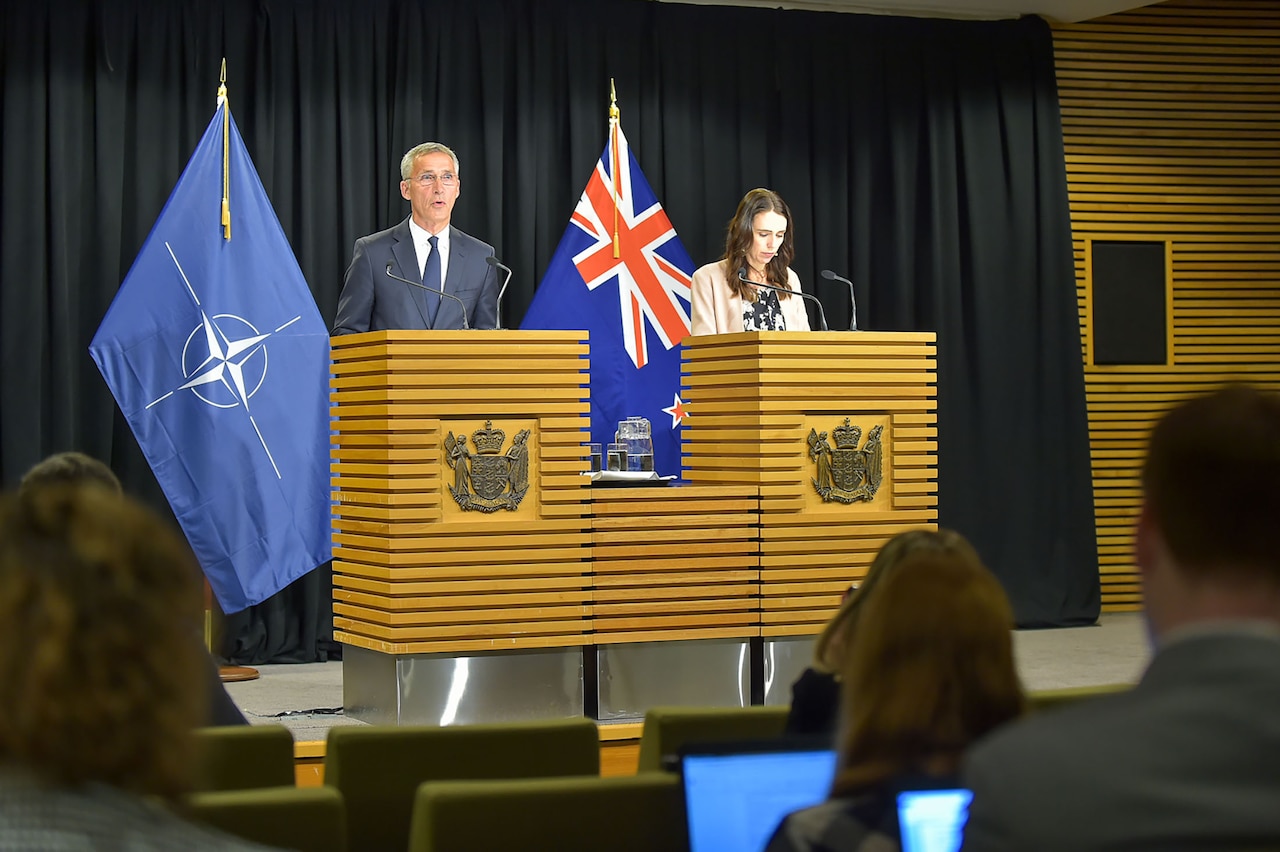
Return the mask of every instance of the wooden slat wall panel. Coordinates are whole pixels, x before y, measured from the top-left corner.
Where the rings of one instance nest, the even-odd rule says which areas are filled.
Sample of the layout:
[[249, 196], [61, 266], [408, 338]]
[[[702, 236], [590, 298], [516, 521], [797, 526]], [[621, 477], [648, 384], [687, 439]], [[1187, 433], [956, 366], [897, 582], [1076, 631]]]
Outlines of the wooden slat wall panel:
[[[1107, 611], [1137, 609], [1142, 601], [1131, 550], [1131, 530], [1140, 501], [1138, 474], [1148, 430], [1173, 403], [1227, 382], [1243, 380], [1280, 390], [1280, 83], [1280, 3], [1263, 0], [1170, 0], [1164, 3], [1079, 24], [1054, 26], [1054, 39], [1074, 237], [1087, 396], [1103, 607]], [[1121, 367], [1092, 365], [1089, 249], [1093, 240], [1166, 241], [1171, 294], [1171, 359], [1165, 366]]]
[[[589, 465], [584, 439], [589, 428], [586, 333], [473, 331], [432, 333], [384, 332], [334, 338], [332, 393], [336, 415], [331, 464], [336, 506], [333, 519], [335, 637], [345, 643], [393, 654], [482, 651], [586, 645], [592, 619], [590, 489], [583, 473]], [[441, 445], [449, 431], [466, 436], [489, 420], [506, 432], [504, 452], [520, 428], [529, 428], [529, 490], [516, 512], [461, 512], [448, 489], [455, 480]]]
[[[834, 333], [749, 333], [690, 339], [683, 355], [682, 396], [689, 414], [683, 438], [685, 478], [700, 485], [733, 484], [752, 487], [759, 496], [759, 635], [773, 637], [816, 634], [834, 612], [850, 582], [861, 578], [878, 549], [893, 535], [914, 527], [937, 527], [937, 484], [936, 337], [933, 333], [861, 332], [855, 335]], [[831, 435], [847, 416], [865, 426], [864, 442], [873, 424], [881, 425], [884, 479], [872, 503], [823, 503], [812, 486], [816, 471], [805, 441], [810, 429]]]
[[593, 584], [593, 633], [590, 640], [596, 644], [694, 639], [744, 638], [759, 635], [758, 499], [754, 488], [743, 486], [689, 486], [679, 487], [623, 488], [595, 487], [592, 494]]

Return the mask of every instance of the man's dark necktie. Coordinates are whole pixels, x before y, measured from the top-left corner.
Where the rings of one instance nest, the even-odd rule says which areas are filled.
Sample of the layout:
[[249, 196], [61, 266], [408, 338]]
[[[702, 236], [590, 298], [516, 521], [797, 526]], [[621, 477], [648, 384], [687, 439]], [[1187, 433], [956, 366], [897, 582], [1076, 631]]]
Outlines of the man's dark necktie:
[[440, 304], [441, 298], [435, 291], [442, 290], [441, 265], [438, 244], [438, 237], [433, 235], [429, 237], [430, 252], [426, 261], [423, 276], [423, 285], [430, 289], [424, 294], [426, 298], [428, 326], [433, 327]]

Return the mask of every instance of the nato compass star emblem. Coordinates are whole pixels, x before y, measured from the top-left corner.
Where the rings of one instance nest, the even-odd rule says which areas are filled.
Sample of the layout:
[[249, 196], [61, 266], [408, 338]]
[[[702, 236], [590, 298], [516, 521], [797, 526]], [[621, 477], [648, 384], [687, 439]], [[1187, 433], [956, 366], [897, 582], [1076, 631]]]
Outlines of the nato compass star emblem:
[[188, 335], [183, 347], [181, 361], [185, 382], [146, 405], [146, 410], [184, 390], [189, 390], [202, 402], [216, 408], [231, 409], [243, 407], [277, 477], [281, 479], [281, 474], [250, 407], [250, 400], [264, 385], [268, 363], [266, 340], [299, 320], [300, 314], [274, 330], [262, 333], [251, 321], [233, 314], [210, 314], [202, 304], [170, 245], [167, 241], [166, 247], [200, 314], [200, 322]]

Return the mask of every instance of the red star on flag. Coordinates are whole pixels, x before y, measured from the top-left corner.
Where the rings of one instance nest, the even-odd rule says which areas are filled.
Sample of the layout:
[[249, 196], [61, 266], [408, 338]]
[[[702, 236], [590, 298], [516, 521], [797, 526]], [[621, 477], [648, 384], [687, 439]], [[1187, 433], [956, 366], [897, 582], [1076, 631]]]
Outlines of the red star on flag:
[[673, 405], [662, 409], [663, 412], [671, 415], [672, 419], [672, 429], [678, 427], [686, 416], [686, 413], [683, 407], [683, 403], [676, 393], [674, 397]]

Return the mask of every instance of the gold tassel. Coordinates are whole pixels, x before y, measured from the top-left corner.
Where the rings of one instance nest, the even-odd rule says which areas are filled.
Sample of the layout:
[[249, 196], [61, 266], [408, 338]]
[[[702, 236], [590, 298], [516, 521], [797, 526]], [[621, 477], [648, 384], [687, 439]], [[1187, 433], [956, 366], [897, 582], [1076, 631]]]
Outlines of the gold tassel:
[[224, 240], [231, 240], [231, 220], [229, 200], [229, 154], [230, 110], [226, 80], [226, 61], [224, 56], [222, 61], [220, 83], [218, 91], [218, 103], [223, 106], [223, 190], [221, 204], [221, 223], [224, 229]]

